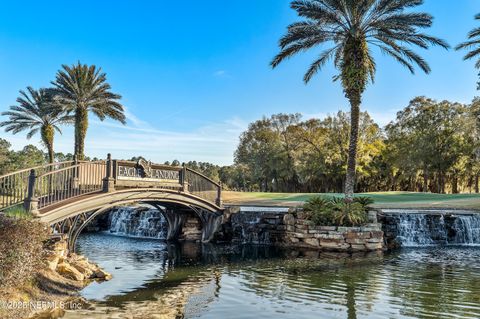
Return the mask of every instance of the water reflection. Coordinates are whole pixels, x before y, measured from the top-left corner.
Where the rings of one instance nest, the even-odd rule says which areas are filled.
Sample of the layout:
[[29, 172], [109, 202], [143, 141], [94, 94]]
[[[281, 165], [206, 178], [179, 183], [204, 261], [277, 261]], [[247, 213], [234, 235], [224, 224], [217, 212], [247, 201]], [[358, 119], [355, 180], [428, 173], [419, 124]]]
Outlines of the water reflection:
[[88, 234], [79, 239], [79, 249], [115, 276], [111, 282], [89, 286], [82, 293], [89, 301], [89, 309], [66, 313], [65, 318], [267, 318], [275, 316], [281, 318], [447, 318], [453, 317], [480, 318], [480, 249], [456, 247], [407, 250], [385, 255], [376, 253], [355, 255], [282, 250], [277, 248], [257, 246], [221, 246], [192, 244], [170, 245], [157, 241], [116, 237], [99, 234]]

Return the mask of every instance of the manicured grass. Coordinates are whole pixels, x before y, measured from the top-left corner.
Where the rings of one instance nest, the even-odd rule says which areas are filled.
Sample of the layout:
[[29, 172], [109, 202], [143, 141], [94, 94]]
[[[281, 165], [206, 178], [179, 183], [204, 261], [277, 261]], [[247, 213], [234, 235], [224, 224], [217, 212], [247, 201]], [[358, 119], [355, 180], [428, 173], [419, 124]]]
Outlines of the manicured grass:
[[[390, 208], [423, 208], [436, 207], [453, 208], [480, 209], [480, 194], [438, 194], [426, 193], [404, 192], [376, 192], [374, 193], [361, 193], [356, 196], [368, 196], [374, 198], [376, 207]], [[343, 194], [328, 193], [328, 194], [316, 193], [281, 193], [245, 192], [224, 192], [224, 202], [228, 204], [263, 205], [280, 205], [295, 206], [300, 205], [309, 198], [316, 196], [341, 197]]]

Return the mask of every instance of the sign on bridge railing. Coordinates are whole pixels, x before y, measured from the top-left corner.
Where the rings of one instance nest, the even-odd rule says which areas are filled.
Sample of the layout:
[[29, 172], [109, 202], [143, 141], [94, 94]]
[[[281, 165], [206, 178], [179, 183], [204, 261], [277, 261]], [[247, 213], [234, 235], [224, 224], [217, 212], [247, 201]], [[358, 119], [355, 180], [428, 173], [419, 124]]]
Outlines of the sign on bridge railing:
[[138, 162], [113, 160], [113, 177], [115, 180], [115, 186], [124, 186], [129, 187], [137, 185], [138, 186], [166, 186], [170, 188], [183, 188], [184, 175], [182, 167], [163, 165], [157, 164], [153, 164], [144, 160], [139, 160]]

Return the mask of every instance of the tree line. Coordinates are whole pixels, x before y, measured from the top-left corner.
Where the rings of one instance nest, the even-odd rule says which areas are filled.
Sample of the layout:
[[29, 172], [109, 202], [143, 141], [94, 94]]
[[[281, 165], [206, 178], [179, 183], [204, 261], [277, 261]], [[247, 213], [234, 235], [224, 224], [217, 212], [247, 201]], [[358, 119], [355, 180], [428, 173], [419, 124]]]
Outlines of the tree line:
[[[480, 171], [480, 101], [477, 97], [468, 105], [446, 101], [437, 101], [424, 97], [417, 97], [411, 101], [407, 107], [397, 113], [396, 118], [384, 127], [380, 127], [367, 112], [360, 112], [358, 147], [357, 177], [354, 187], [357, 192], [392, 191], [415, 191], [441, 193], [478, 192]], [[339, 112], [322, 119], [310, 119], [302, 121], [300, 114], [278, 114], [253, 122], [241, 136], [239, 145], [235, 153], [235, 165], [227, 169], [232, 173], [225, 182], [233, 189], [280, 192], [344, 192], [347, 168], [350, 126], [349, 113]]]
[[[480, 179], [480, 98], [475, 98], [469, 105], [446, 101], [438, 101], [425, 97], [415, 97], [405, 108], [398, 112], [395, 119], [383, 127], [376, 123], [367, 112], [360, 112], [358, 148], [357, 177], [354, 187], [356, 192], [393, 191], [414, 191], [440, 193], [479, 192]], [[175, 166], [184, 165], [201, 173], [222, 184], [225, 189], [244, 191], [289, 192], [343, 192], [345, 187], [350, 128], [350, 114], [341, 111], [321, 119], [302, 119], [301, 114], [277, 114], [252, 122], [246, 131], [241, 134], [232, 165], [222, 166], [206, 162], [191, 161], [183, 163], [175, 159], [163, 164]], [[40, 165], [48, 161], [49, 155], [31, 144], [18, 151], [12, 151], [7, 141], [0, 139], [0, 175], [18, 169]], [[74, 154], [53, 153], [55, 161], [73, 160]], [[139, 157], [129, 158], [135, 162]]]

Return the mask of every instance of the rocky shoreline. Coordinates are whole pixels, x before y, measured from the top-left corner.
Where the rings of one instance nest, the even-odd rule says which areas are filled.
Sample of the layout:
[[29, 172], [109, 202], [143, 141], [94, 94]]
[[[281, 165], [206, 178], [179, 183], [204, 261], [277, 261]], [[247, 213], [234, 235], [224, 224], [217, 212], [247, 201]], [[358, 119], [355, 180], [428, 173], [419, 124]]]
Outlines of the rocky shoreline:
[[85, 287], [94, 281], [104, 281], [109, 280], [113, 277], [103, 270], [96, 264], [89, 261], [86, 257], [72, 253], [68, 254], [66, 240], [61, 237], [49, 239], [45, 246], [46, 263], [44, 268], [39, 270], [34, 279], [30, 284], [1, 292], [0, 318], [7, 319], [33, 318], [37, 319], [61, 317], [67, 309], [82, 309], [87, 305], [85, 300], [79, 296], [79, 292]]

